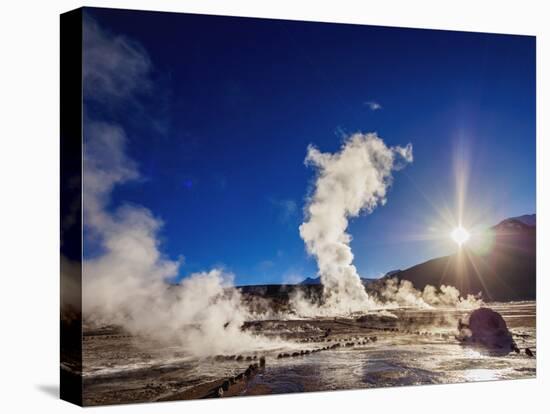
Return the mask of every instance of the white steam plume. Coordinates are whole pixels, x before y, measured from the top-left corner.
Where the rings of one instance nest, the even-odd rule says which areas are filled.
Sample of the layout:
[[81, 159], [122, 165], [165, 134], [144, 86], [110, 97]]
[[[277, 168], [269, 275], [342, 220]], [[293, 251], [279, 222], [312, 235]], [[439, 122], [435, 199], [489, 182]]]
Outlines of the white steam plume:
[[474, 309], [480, 307], [484, 302], [478, 297], [470, 294], [465, 297], [460, 296], [460, 292], [455, 287], [446, 285], [441, 285], [439, 289], [431, 285], [426, 285], [422, 291], [415, 288], [412, 282], [395, 278], [390, 278], [385, 281], [381, 287], [375, 290], [375, 299], [381, 307], [390, 308], [416, 308], [425, 309], [442, 308], [465, 309]]
[[90, 243], [96, 244], [101, 253], [85, 260], [83, 264], [83, 313], [86, 321], [101, 324], [116, 324], [137, 335], [145, 335], [166, 343], [178, 344], [194, 355], [203, 356], [218, 353], [237, 353], [247, 349], [256, 349], [275, 345], [266, 340], [241, 331], [242, 324], [249, 316], [248, 311], [242, 304], [240, 293], [232, 286], [233, 276], [218, 269], [194, 274], [186, 278], [178, 286], [169, 286], [167, 280], [176, 277], [181, 263], [162, 256], [157, 235], [163, 223], [146, 208], [133, 205], [121, 205], [111, 213], [107, 208], [111, 192], [114, 186], [139, 177], [135, 164], [125, 155], [124, 144], [126, 139], [122, 130], [111, 125], [90, 123], [86, 129], [86, 148], [84, 154], [84, 221]]
[[[202, 356], [218, 353], [238, 353], [248, 350], [277, 346], [277, 342], [241, 331], [242, 323], [250, 316], [242, 304], [240, 293], [232, 286], [233, 276], [217, 269], [188, 276], [178, 286], [170, 286], [167, 281], [177, 276], [181, 262], [167, 258], [161, 253], [158, 235], [163, 223], [145, 207], [123, 204], [114, 209], [109, 206], [113, 189], [117, 186], [140, 178], [137, 163], [128, 156], [125, 148], [128, 140], [124, 128], [112, 122], [95, 121], [91, 113], [85, 113], [83, 176], [83, 220], [85, 228], [85, 245], [91, 253], [83, 262], [82, 295], [83, 316], [88, 323], [117, 324], [134, 334], [147, 336], [162, 342], [179, 345], [193, 355]], [[110, 35], [92, 20], [85, 18], [84, 60], [87, 68], [84, 74], [84, 94], [86, 100], [102, 105], [107, 101], [111, 105], [123, 104], [134, 99], [141, 81], [149, 85], [150, 61], [141, 47], [125, 38]], [[93, 64], [94, 59], [105, 56], [114, 64]]]
[[306, 208], [306, 220], [300, 227], [300, 234], [306, 245], [308, 252], [316, 258], [322, 283], [324, 287], [325, 306], [338, 313], [360, 311], [375, 307], [375, 303], [370, 299], [365, 291], [353, 262], [353, 255], [350, 247], [351, 237], [346, 231], [349, 218], [358, 216], [363, 211], [371, 213], [377, 205], [386, 203], [386, 192], [392, 181], [392, 171], [397, 170], [413, 160], [411, 143], [404, 147], [389, 147], [374, 133], [357, 133], [347, 137], [338, 153], [322, 153], [315, 147], [309, 146], [305, 163], [317, 168], [317, 177], [314, 190]]

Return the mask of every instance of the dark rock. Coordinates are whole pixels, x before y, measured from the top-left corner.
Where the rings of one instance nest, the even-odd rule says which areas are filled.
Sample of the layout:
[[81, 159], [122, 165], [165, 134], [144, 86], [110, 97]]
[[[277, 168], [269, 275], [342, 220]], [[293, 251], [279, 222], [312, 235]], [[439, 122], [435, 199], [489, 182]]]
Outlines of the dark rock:
[[528, 355], [530, 357], [534, 357], [534, 355], [532, 351], [528, 348], [525, 348], [525, 352], [527, 356]]
[[465, 343], [469, 343], [478, 344], [491, 349], [496, 349], [509, 350], [513, 349], [514, 343], [512, 336], [507, 327], [506, 323], [500, 314], [488, 308], [479, 308], [470, 314], [467, 322], [459, 321], [459, 334], [456, 338]]

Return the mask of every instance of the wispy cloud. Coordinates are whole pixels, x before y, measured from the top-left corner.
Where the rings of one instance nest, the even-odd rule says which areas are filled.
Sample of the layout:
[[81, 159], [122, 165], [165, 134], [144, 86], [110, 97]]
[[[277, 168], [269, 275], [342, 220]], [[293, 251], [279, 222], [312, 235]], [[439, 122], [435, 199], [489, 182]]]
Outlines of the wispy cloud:
[[258, 265], [256, 266], [259, 271], [263, 272], [268, 271], [274, 267], [275, 266], [275, 262], [272, 260], [266, 259], [268, 260], [264, 260], [258, 263]]
[[376, 111], [382, 109], [382, 105], [378, 102], [374, 101], [370, 100], [372, 101], [366, 101], [364, 104], [372, 111]]
[[282, 278], [282, 284], [288, 284], [292, 285], [301, 283], [302, 281], [306, 279], [306, 275], [305, 277], [302, 269], [289, 268], [283, 273]]
[[281, 222], [285, 222], [289, 221], [292, 217], [296, 215], [298, 208], [297, 204], [294, 200], [290, 199], [279, 199], [271, 197], [268, 201], [278, 210], [279, 219]]
[[83, 48], [85, 52], [83, 56], [83, 77], [85, 98], [96, 100], [103, 104], [111, 103], [115, 100], [131, 100], [135, 95], [151, 89], [152, 85], [151, 77], [152, 65], [148, 54], [140, 44], [125, 36], [113, 34], [103, 28], [91, 17], [85, 16], [83, 28]]

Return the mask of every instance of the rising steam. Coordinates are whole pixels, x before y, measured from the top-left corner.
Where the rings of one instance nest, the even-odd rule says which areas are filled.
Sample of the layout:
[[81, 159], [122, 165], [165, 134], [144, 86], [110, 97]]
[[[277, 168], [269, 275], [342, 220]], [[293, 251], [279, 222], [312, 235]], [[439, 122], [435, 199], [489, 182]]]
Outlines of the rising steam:
[[[254, 308], [263, 309], [263, 317], [271, 314], [267, 305], [243, 300], [240, 291], [233, 286], [233, 275], [219, 268], [190, 275], [177, 285], [171, 285], [166, 282], [178, 278], [183, 261], [171, 259], [162, 254], [159, 235], [163, 222], [144, 206], [125, 204], [112, 206], [112, 193], [118, 186], [141, 179], [139, 167], [126, 151], [128, 139], [126, 132], [115, 120], [101, 122], [95, 119], [93, 110], [85, 110], [83, 178], [83, 216], [86, 255], [82, 272], [82, 309], [86, 323], [120, 325], [131, 333], [178, 345], [196, 356], [238, 353], [248, 350], [281, 346], [281, 342], [243, 331], [243, 324], [246, 320], [263, 318]], [[317, 261], [324, 292], [321, 303], [313, 305], [298, 293], [291, 301], [295, 314], [312, 316], [341, 314], [391, 306], [405, 303], [420, 307], [460, 302], [456, 288], [441, 287], [439, 292], [427, 288], [421, 294], [410, 285], [391, 282], [378, 295], [370, 296], [366, 293], [353, 262], [353, 256], [350, 246], [351, 236], [346, 232], [349, 220], [363, 212], [370, 213], [379, 205], [385, 203], [387, 191], [392, 182], [392, 172], [412, 162], [412, 146], [390, 148], [375, 134], [356, 133], [347, 138], [338, 152], [322, 153], [312, 145], [308, 148], [306, 164], [315, 168], [317, 174], [314, 188], [305, 210], [306, 219], [299, 229], [308, 251]], [[84, 26], [84, 61], [96, 56], [109, 57], [104, 64], [85, 64], [84, 95], [86, 103], [101, 107], [104, 116], [113, 107], [135, 100], [141, 84], [153, 89], [150, 59], [141, 47], [127, 38], [108, 33], [87, 17]]]
[[163, 223], [147, 209], [133, 205], [120, 205], [113, 213], [107, 209], [112, 189], [117, 185], [140, 176], [136, 168], [124, 151], [125, 135], [119, 127], [103, 124], [99, 126], [91, 122], [85, 130], [86, 148], [84, 155], [84, 221], [91, 244], [96, 244], [101, 253], [83, 261], [83, 314], [89, 323], [120, 325], [133, 334], [149, 336], [156, 340], [180, 345], [191, 353], [200, 356], [216, 353], [234, 353], [242, 350], [267, 346], [266, 340], [241, 331], [242, 324], [248, 317], [248, 311], [242, 304], [239, 292], [233, 286], [233, 276], [219, 269], [193, 274], [186, 278], [179, 285], [171, 286], [166, 281], [177, 276], [181, 262], [172, 260], [162, 255], [159, 249], [158, 233]]
[[[242, 324], [249, 316], [248, 311], [242, 304], [240, 292], [233, 287], [233, 276], [219, 269], [191, 274], [178, 285], [170, 285], [166, 282], [178, 276], [182, 260], [171, 260], [161, 253], [158, 235], [163, 223], [147, 208], [135, 205], [123, 204], [114, 209], [110, 208], [112, 192], [116, 187], [141, 178], [136, 162], [128, 156], [126, 149], [127, 138], [125, 130], [115, 122], [99, 122], [87, 111], [84, 133], [83, 188], [83, 220], [85, 228], [85, 247], [91, 254], [83, 261], [82, 296], [83, 315], [87, 323], [119, 325], [131, 333], [146, 336], [158, 341], [179, 345], [193, 355], [202, 356], [217, 353], [235, 353], [247, 349], [273, 346], [277, 343], [241, 330]], [[101, 65], [89, 64], [84, 75], [84, 95], [87, 102], [108, 107], [136, 99], [135, 93], [140, 83], [151, 84], [149, 59], [140, 46], [122, 36], [114, 36], [106, 32], [90, 19], [86, 18], [84, 26], [84, 55], [85, 61], [100, 53], [102, 61], [115, 63]]]
[[460, 296], [460, 292], [454, 286], [442, 285], [438, 288], [431, 285], [426, 285], [423, 290], [417, 290], [409, 280], [399, 280], [394, 277], [386, 279], [382, 285], [377, 288], [373, 288], [373, 295], [379, 306], [386, 308], [416, 308], [425, 309], [442, 308], [465, 309], [472, 309], [477, 308], [484, 303], [479, 297], [471, 294], [464, 297]]
[[412, 147], [410, 143], [405, 147], [389, 147], [374, 133], [365, 134], [357, 133], [347, 137], [338, 153], [321, 153], [317, 148], [309, 146], [305, 164], [317, 168], [317, 176], [314, 191], [306, 207], [306, 220], [300, 227], [300, 234], [306, 245], [308, 252], [316, 258], [322, 283], [324, 287], [324, 307], [329, 308], [336, 312], [349, 312], [365, 310], [376, 306], [365, 291], [353, 262], [353, 254], [350, 247], [351, 237], [346, 231], [349, 218], [356, 217], [362, 212], [371, 213], [377, 205], [386, 203], [386, 192], [392, 181], [392, 171], [401, 168], [412, 161]]

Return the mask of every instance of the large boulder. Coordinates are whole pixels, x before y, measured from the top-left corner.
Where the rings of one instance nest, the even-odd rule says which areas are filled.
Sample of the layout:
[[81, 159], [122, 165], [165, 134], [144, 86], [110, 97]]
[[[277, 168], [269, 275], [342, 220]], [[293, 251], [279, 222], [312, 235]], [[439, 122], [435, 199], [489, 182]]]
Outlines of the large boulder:
[[466, 321], [460, 321], [458, 326], [459, 332], [458, 339], [465, 343], [480, 345], [490, 349], [510, 351], [514, 349], [515, 343], [503, 317], [497, 312], [488, 308], [479, 308], [471, 313]]

